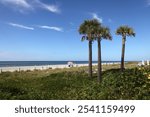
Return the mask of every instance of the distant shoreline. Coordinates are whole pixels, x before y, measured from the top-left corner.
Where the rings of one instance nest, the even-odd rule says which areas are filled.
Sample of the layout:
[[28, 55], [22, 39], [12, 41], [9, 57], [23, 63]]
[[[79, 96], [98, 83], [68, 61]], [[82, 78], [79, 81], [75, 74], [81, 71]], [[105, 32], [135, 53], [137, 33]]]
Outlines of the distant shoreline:
[[[71, 68], [66, 64], [62, 64], [64, 65], [47, 65], [33, 66], [17, 66], [13, 67], [15, 66], [11, 67], [0, 67], [0, 73], [3, 72], [12, 72], [19, 71], [23, 71], [32, 70], [30, 71], [37, 70], [41, 70], [52, 69], [61, 68], [59, 69], [67, 68]], [[120, 64], [120, 62], [104, 62], [106, 63], [102, 63], [102, 65], [109, 65], [116, 64]], [[88, 64], [74, 64], [73, 67], [77, 67], [88, 66]], [[94, 66], [98, 64], [96, 63], [91, 64]]]

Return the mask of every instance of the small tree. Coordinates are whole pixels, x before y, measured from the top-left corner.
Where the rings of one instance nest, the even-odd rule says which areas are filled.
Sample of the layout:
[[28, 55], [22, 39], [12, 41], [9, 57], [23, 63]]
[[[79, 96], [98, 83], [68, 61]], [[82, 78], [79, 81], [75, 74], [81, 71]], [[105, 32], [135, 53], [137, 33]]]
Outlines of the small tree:
[[121, 61], [121, 71], [125, 70], [124, 69], [124, 62], [125, 50], [125, 46], [126, 38], [127, 36], [131, 36], [135, 37], [135, 33], [133, 29], [131, 27], [125, 26], [121, 26], [116, 30], [116, 34], [119, 35], [123, 36], [122, 37], [122, 48]]
[[97, 36], [96, 40], [97, 38], [98, 48], [98, 82], [102, 81], [102, 77], [101, 72], [102, 72], [101, 61], [101, 40], [104, 39], [111, 40], [112, 39], [109, 28], [105, 27], [103, 27], [101, 26], [96, 34], [97, 35], [96, 38]]
[[95, 31], [99, 29], [100, 23], [95, 19], [91, 20], [86, 20], [81, 24], [79, 29], [79, 33], [83, 35], [82, 37], [82, 41], [87, 40], [89, 43], [89, 77], [92, 78], [92, 42], [94, 41], [95, 37], [94, 38]]

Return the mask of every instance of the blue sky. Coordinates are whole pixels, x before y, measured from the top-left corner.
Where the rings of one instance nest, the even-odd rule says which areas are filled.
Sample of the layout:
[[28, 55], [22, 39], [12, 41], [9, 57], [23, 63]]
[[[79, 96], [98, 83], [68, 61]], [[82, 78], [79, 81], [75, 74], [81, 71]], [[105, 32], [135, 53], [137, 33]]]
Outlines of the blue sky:
[[[150, 0], [31, 0], [0, 0], [0, 61], [19, 61], [23, 60], [27, 61], [32, 60], [72, 60], [88, 60], [88, 42], [81, 42], [81, 35], [79, 35], [78, 30], [79, 26], [84, 20], [89, 19], [95, 18], [102, 22], [104, 26], [108, 26], [111, 30], [111, 33], [113, 37], [113, 41], [102, 40], [102, 60], [120, 60], [121, 52], [121, 36], [115, 36], [115, 30], [121, 25], [128, 25], [134, 28], [136, 34], [135, 38], [128, 37], [126, 43], [126, 49], [125, 60], [150, 60], [150, 53], [149, 55], [150, 45]], [[97, 42], [93, 42], [93, 60], [97, 60]]]

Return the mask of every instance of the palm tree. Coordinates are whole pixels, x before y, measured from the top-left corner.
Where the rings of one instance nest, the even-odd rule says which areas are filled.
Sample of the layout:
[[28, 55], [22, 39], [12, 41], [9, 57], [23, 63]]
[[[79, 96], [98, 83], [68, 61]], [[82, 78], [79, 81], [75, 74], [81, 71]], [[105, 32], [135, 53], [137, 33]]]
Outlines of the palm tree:
[[99, 28], [100, 24], [96, 19], [92, 19], [94, 20], [86, 20], [80, 25], [79, 29], [79, 33], [83, 35], [82, 37], [82, 41], [87, 40], [88, 40], [89, 44], [89, 77], [92, 78], [92, 42], [93, 42], [95, 38], [94, 35], [95, 31]]
[[131, 36], [135, 37], [135, 33], [133, 29], [133, 28], [126, 26], [120, 26], [116, 31], [117, 36], [118, 35], [121, 35], [122, 37], [122, 49], [121, 62], [121, 71], [125, 70], [124, 69], [124, 60], [125, 52], [125, 48], [126, 36]]
[[112, 39], [109, 28], [100, 26], [100, 27], [96, 35], [97, 35], [97, 39], [96, 37], [98, 45], [98, 82], [101, 82], [102, 80], [101, 71], [102, 73], [101, 60], [101, 41], [102, 39], [106, 39], [111, 40]]

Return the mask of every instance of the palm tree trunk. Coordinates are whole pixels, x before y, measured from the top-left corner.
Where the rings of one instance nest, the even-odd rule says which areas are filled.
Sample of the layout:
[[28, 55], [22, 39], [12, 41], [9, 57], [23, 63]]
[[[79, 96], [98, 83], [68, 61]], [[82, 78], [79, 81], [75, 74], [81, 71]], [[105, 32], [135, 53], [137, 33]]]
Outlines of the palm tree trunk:
[[92, 78], [92, 41], [89, 41], [89, 77]]
[[125, 44], [126, 38], [127, 37], [123, 36], [122, 43], [122, 49], [121, 62], [121, 71], [124, 71], [124, 62], [125, 50]]
[[98, 39], [98, 82], [101, 82], [102, 80], [101, 71], [102, 73], [101, 68], [101, 41], [102, 40]]

